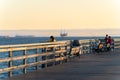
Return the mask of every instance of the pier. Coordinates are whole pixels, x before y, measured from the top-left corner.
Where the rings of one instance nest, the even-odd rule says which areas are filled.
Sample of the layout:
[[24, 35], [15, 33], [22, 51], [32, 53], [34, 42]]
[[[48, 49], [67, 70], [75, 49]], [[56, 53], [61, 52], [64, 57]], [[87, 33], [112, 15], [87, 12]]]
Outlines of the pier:
[[[9, 79], [8, 77], [6, 80], [75, 80], [97, 80], [95, 79], [102, 80], [118, 80], [120, 75], [120, 67], [119, 63], [120, 59], [120, 53], [119, 55], [120, 49], [120, 39], [114, 39], [114, 45], [113, 43], [114, 49], [114, 50], [110, 52], [103, 52], [99, 54], [95, 54], [93, 51], [93, 45], [94, 45], [100, 40], [96, 40], [92, 39], [93, 40], [80, 40], [78, 41], [80, 45], [78, 46], [72, 46], [71, 48], [71, 41], [61, 41], [48, 43], [44, 43], [28, 44], [14, 45], [0, 46], [0, 52], [8, 52], [9, 56], [10, 57], [2, 58], [1, 57], [0, 62], [7, 62], [9, 63], [7, 68], [0, 69], [0, 73], [8, 72]], [[19, 75], [13, 76], [13, 71], [16, 70], [20, 70], [18, 69], [23, 69], [23, 74]], [[12, 61], [16, 61], [19, 60], [23, 60], [23, 63], [19, 65], [13, 65]], [[30, 67], [33, 66], [35, 67], [35, 71], [29, 72], [27, 74], [27, 67]], [[13, 52], [15, 52], [18, 51], [23, 55], [19, 56], [13, 56]], [[26, 62], [28, 61], [26, 60], [32, 58], [34, 58], [34, 61], [30, 63]], [[34, 50], [35, 53], [31, 54], [28, 54], [29, 50]]]
[[22, 75], [17, 76], [9, 78], [10, 79], [5, 79], [8, 80], [119, 80], [120, 78], [120, 50], [116, 51], [118, 52], [111, 52], [110, 54], [108, 53], [104, 53], [97, 55], [99, 54], [88, 54], [82, 55], [80, 59], [77, 57], [73, 59], [67, 63], [51, 67], [46, 68], [41, 70], [35, 71], [31, 73], [29, 73]]

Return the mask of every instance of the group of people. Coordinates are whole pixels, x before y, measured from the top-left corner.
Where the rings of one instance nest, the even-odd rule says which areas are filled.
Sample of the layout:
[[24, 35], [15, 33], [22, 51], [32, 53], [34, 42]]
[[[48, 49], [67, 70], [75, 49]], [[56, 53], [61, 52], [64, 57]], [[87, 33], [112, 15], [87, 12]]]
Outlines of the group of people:
[[[109, 37], [107, 33], [104, 40], [105, 42], [105, 44], [102, 44], [104, 43], [100, 41], [98, 45], [97, 49], [94, 50], [99, 53], [100, 52], [107, 51], [108, 53], [111, 49], [112, 41], [112, 39], [110, 35]], [[104, 49], [103, 50], [103, 48], [104, 48]]]
[[[105, 42], [105, 44], [104, 44], [100, 41], [98, 45], [97, 49], [95, 49], [96, 53], [97, 51], [98, 53], [103, 51], [102, 48], [103, 50], [103, 46], [105, 46], [105, 49], [104, 50], [108, 52], [109, 51], [111, 50], [112, 40], [111, 36], [107, 36], [109, 35], [107, 33], [104, 40]], [[45, 42], [56, 42], [56, 38], [55, 40], [54, 36], [50, 36], [50, 39], [47, 41]]]
[[111, 36], [108, 36], [108, 33], [105, 38], [106, 47], [107, 51], [110, 51], [112, 42]]

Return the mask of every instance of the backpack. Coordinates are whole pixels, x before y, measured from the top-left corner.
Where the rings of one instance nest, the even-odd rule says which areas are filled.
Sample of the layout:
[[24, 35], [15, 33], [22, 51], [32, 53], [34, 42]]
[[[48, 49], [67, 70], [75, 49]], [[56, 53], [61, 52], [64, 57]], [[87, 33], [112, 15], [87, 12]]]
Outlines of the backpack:
[[79, 40], [73, 40], [73, 41], [72, 45], [75, 46], [80, 46]]

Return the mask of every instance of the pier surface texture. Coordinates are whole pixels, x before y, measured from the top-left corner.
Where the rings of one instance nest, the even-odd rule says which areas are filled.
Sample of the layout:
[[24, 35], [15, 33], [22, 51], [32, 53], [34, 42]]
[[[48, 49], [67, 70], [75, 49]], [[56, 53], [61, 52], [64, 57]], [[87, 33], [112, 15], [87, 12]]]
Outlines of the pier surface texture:
[[5, 80], [120, 80], [120, 50], [118, 49], [117, 51], [113, 51], [109, 53], [107, 52], [105, 52], [97, 54], [84, 54], [79, 57], [81, 58], [76, 57], [69, 60], [68, 63], [58, 65], [46, 68], [36, 71], [33, 72], [20, 75], [11, 77], [11, 78]]

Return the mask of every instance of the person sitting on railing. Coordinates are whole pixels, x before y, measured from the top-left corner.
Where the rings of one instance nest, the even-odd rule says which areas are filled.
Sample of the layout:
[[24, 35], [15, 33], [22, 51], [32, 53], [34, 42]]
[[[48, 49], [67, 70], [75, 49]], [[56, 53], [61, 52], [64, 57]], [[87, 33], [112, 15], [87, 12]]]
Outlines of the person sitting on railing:
[[[45, 42], [56, 42], [56, 38], [55, 40], [54, 36], [50, 36], [50, 39]], [[45, 52], [46, 50], [46, 48], [44, 48], [43, 47], [42, 52]], [[48, 48], [49, 51], [52, 51], [54, 49], [52, 48]]]
[[55, 40], [54, 36], [50, 36], [50, 39], [46, 42], [56, 42], [56, 38]]

